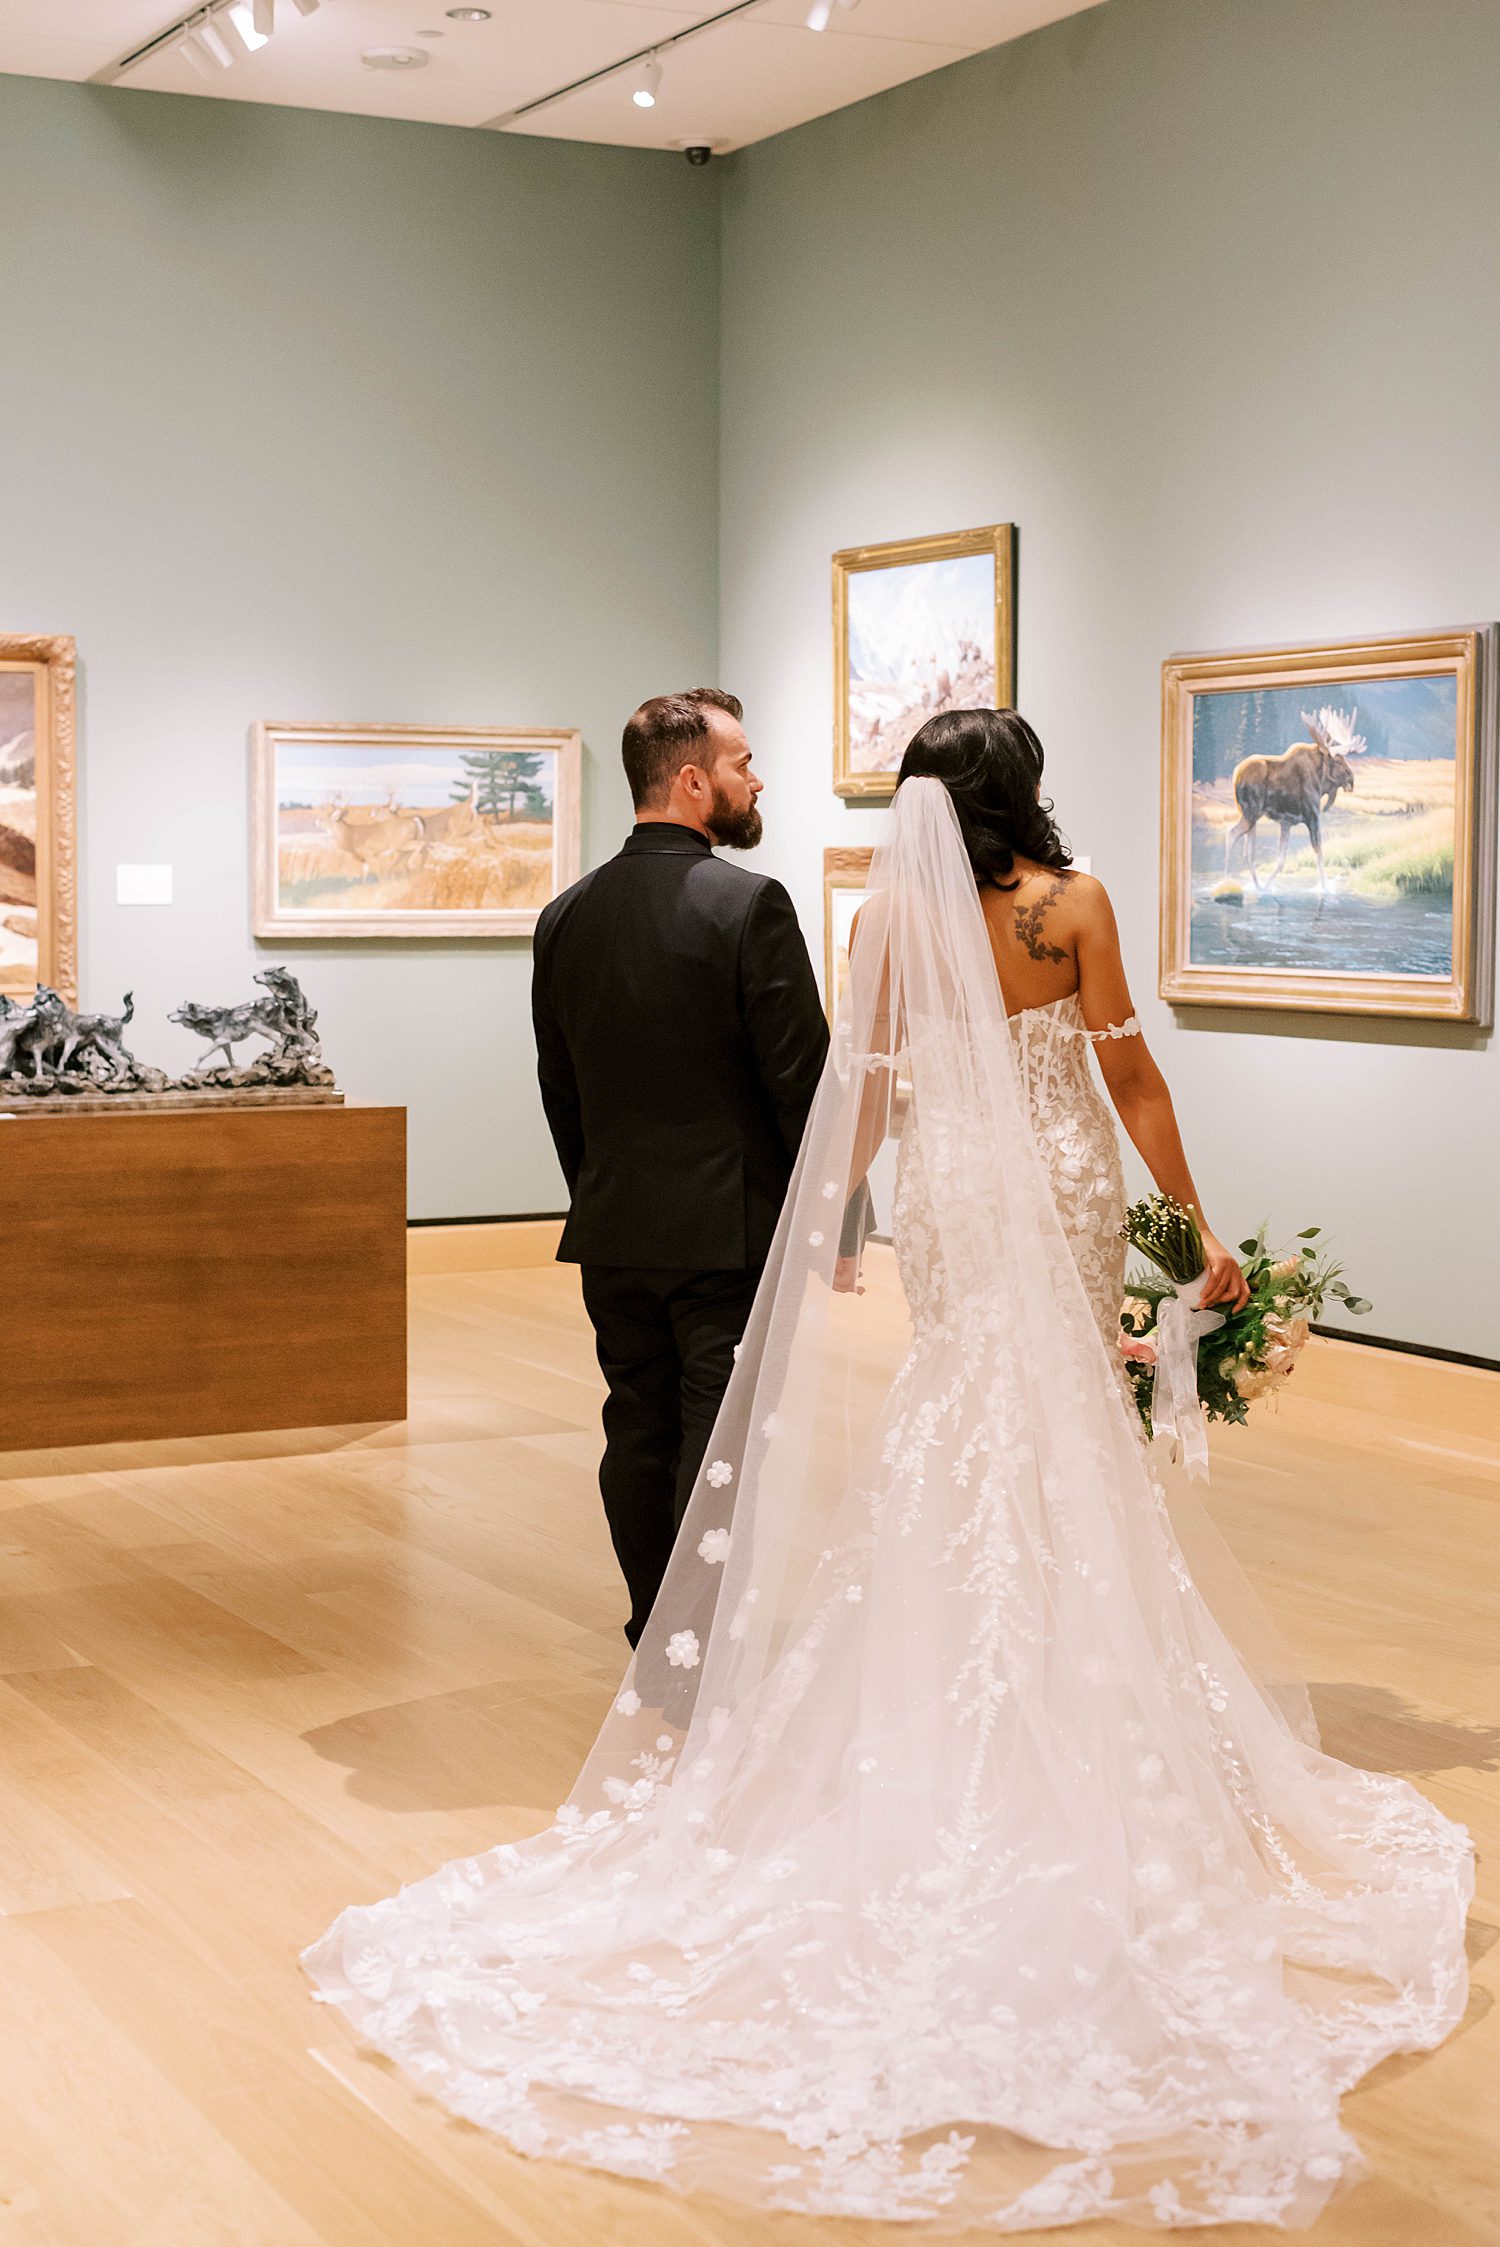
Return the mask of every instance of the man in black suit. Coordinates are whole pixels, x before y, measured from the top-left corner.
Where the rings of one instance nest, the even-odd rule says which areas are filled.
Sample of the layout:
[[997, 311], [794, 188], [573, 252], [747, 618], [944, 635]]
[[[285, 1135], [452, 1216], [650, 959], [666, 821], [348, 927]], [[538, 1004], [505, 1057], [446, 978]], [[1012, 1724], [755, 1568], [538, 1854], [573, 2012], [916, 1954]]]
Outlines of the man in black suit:
[[544, 909], [535, 934], [533, 1006], [543, 1104], [572, 1199], [558, 1260], [577, 1263], [608, 1389], [600, 1482], [608, 1524], [632, 1603], [625, 1635], [637, 1645], [692, 1492], [777, 1223], [829, 1042], [815, 979], [790, 898], [779, 882], [715, 858], [714, 845], [750, 850], [761, 840], [760, 791], [736, 698], [712, 688], [647, 701], [626, 725], [622, 752], [638, 821], [619, 853]]

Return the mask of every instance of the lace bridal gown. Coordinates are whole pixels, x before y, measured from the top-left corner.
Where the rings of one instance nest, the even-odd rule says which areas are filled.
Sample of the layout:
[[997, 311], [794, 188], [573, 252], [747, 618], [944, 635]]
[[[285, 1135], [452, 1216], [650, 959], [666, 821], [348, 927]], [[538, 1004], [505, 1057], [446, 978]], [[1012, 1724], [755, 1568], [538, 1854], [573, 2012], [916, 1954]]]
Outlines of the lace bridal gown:
[[[1437, 2043], [1463, 2011], [1467, 1838], [1401, 1780], [1346, 1768], [1319, 1753], [1299, 1705], [1222, 1626], [1244, 1588], [1222, 1562], [1195, 1573], [1114, 1368], [1122, 1196], [1117, 1146], [1073, 1000], [1006, 1020], [971, 873], [941, 784], [920, 779], [897, 794], [834, 1044], [772, 1260], [652, 1623], [570, 1800], [538, 1837], [452, 1864], [387, 1900], [347, 1910], [305, 1958], [320, 1995], [447, 2106], [522, 2150], [765, 2206], [1007, 2233], [1107, 2215], [1164, 2229], [1230, 2221], [1303, 2226], [1362, 2164], [1338, 2114], [1339, 2094], [1387, 2053]], [[840, 1216], [897, 1070], [911, 1086], [892, 1222], [910, 1322], [894, 1334], [886, 1298], [833, 1293]]]

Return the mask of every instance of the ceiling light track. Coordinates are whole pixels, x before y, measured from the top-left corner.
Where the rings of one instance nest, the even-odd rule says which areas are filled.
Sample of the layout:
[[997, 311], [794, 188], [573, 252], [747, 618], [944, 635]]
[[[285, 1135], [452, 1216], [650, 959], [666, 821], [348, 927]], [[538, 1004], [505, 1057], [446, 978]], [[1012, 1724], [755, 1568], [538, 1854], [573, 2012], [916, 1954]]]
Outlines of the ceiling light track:
[[[90, 83], [106, 85], [116, 83], [141, 64], [175, 47], [180, 49], [201, 68], [209, 57], [225, 69], [268, 40], [274, 28], [275, 0], [200, 0], [200, 4], [177, 17], [157, 34], [95, 74]], [[300, 15], [309, 16], [316, 12], [322, 0], [291, 0]]]
[[482, 129], [501, 130], [588, 87], [644, 66], [656, 66], [657, 77], [649, 87], [653, 101], [638, 106], [654, 106], [656, 85], [659, 81], [661, 62], [674, 48], [764, 4], [764, 0], [735, 0], [733, 4], [617, 60], [483, 122]]

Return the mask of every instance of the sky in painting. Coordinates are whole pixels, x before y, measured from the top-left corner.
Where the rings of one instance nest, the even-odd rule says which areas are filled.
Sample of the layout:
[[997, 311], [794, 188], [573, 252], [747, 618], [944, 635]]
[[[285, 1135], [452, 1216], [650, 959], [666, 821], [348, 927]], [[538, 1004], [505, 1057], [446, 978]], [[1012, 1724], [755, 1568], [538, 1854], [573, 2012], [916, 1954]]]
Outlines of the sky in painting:
[[1198, 692], [1193, 699], [1193, 776], [1204, 783], [1227, 778], [1241, 759], [1254, 755], [1275, 756], [1312, 737], [1304, 713], [1319, 715], [1325, 707], [1353, 718], [1353, 730], [1366, 741], [1368, 755], [1399, 760], [1453, 759], [1456, 745], [1456, 680], [1453, 674], [1356, 682], [1320, 682], [1289, 688]]
[[30, 669], [21, 671], [0, 671], [0, 761], [10, 752], [24, 752], [31, 744], [35, 712], [35, 679]]
[[913, 685], [928, 661], [948, 662], [960, 637], [968, 637], [988, 655], [993, 651], [995, 620], [995, 561], [992, 551], [977, 555], [850, 573], [848, 580], [849, 658], [852, 681], [887, 680]]
[[[285, 743], [278, 747], [276, 773], [278, 803], [321, 803], [336, 795], [348, 803], [383, 802], [391, 795], [410, 805], [450, 803], [469, 783], [457, 750], [417, 756], [397, 745], [386, 752], [371, 744], [318, 744], [310, 753]], [[533, 785], [550, 799], [555, 766], [553, 755], [541, 751], [544, 760]]]

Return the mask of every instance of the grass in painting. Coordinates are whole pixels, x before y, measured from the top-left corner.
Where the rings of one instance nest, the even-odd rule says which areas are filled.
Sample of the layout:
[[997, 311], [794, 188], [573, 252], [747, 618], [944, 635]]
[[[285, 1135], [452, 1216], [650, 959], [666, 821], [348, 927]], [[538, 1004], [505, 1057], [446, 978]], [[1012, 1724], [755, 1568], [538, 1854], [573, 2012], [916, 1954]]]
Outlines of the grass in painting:
[[1326, 891], [1319, 891], [1317, 861], [1303, 826], [1292, 829], [1285, 867], [1275, 876], [1280, 831], [1275, 819], [1262, 819], [1255, 845], [1256, 887], [1241, 842], [1226, 873], [1224, 849], [1238, 816], [1230, 779], [1194, 789], [1192, 961], [1201, 965], [1317, 972], [1443, 976], [1450, 972], [1454, 847], [1455, 764], [1447, 759], [1384, 759], [1360, 758], [1353, 792], [1342, 791], [1323, 814]]
[[399, 912], [537, 910], [551, 897], [553, 831], [550, 822], [479, 821], [474, 831], [448, 843], [416, 843], [398, 830], [388, 837], [371, 829], [367, 838], [351, 826], [348, 843], [338, 842], [296, 813], [283, 813], [278, 852], [278, 896], [281, 909], [297, 911]]
[[[1452, 893], [1455, 765], [1449, 760], [1399, 760], [1361, 759], [1353, 793], [1342, 792], [1323, 816], [1325, 866], [1331, 887], [1375, 901], [1417, 895], [1436, 897]], [[1242, 842], [1225, 877], [1225, 844], [1238, 816], [1230, 779], [1194, 788], [1194, 864], [1196, 877], [1218, 876], [1221, 884], [1248, 884], [1249, 872]], [[1303, 827], [1296, 829], [1277, 888], [1290, 893], [1317, 887], [1317, 861]], [[1263, 882], [1270, 878], [1280, 838], [1275, 820], [1263, 819], [1255, 840], [1255, 861]]]

